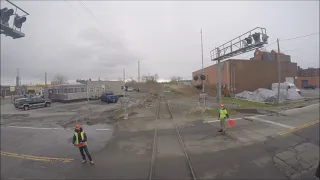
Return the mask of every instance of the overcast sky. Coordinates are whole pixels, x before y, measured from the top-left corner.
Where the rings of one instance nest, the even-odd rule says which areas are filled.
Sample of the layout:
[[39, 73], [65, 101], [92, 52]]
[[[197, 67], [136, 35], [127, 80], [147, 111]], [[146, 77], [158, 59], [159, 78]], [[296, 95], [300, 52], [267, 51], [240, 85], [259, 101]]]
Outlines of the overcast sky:
[[[203, 28], [204, 58], [205, 67], [214, 64], [210, 59], [210, 50], [257, 26], [266, 28], [269, 36], [269, 44], [279, 38], [281, 51], [290, 55], [293, 62], [304, 68], [311, 67], [319, 67], [319, 35], [311, 36], [294, 40], [281, 42], [281, 39], [296, 37], [319, 32], [319, 1], [285, 1], [281, 2], [271, 1], [246, 2], [242, 1], [233, 2], [205, 1], [168, 2], [153, 1], [149, 2], [141, 1], [122, 1], [118, 2], [106, 1], [81, 1], [84, 7], [77, 1], [13, 1], [19, 6], [30, 14], [22, 28], [27, 37], [15, 39], [1, 35], [1, 84], [15, 84], [16, 68], [20, 68], [22, 84], [35, 83], [44, 83], [44, 75], [47, 71], [49, 83], [56, 72], [67, 76], [70, 81], [82, 78], [103, 79], [113, 80], [122, 77], [123, 68], [125, 68], [127, 77], [137, 78], [138, 60], [141, 61], [141, 75], [158, 73], [161, 79], [168, 79], [172, 76], [180, 76], [191, 79], [191, 72], [201, 68], [200, 28]], [[236, 57], [249, 59], [254, 53], [250, 52]], [[275, 43], [266, 48], [269, 50], [278, 48]], [[10, 7], [7, 2], [1, 1], [1, 7]], [[92, 17], [85, 8], [89, 9], [93, 13]]]

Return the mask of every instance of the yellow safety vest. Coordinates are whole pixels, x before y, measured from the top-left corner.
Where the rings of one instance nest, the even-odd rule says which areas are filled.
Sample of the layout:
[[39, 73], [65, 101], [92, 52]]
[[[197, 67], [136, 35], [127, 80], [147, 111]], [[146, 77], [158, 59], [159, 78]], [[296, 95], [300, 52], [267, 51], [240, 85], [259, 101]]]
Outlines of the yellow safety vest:
[[225, 119], [226, 118], [226, 114], [228, 114], [227, 110], [225, 109], [220, 109], [220, 114], [219, 118], [221, 119]]
[[[78, 134], [79, 133], [75, 132], [76, 141], [75, 142], [76, 145], [80, 143], [79, 142]], [[82, 141], [84, 138], [84, 132], [81, 132], [80, 134], [81, 136]], [[84, 145], [87, 145], [87, 142], [84, 142]]]

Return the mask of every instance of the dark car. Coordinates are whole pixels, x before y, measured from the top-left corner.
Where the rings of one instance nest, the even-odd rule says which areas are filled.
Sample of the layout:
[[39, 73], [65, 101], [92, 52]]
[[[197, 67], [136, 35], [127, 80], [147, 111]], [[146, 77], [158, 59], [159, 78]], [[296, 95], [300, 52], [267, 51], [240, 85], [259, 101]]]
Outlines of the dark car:
[[15, 99], [14, 100], [14, 104], [15, 108], [18, 108], [20, 104], [21, 103], [26, 101], [30, 98], [17, 98]]
[[303, 89], [315, 89], [317, 87], [313, 85], [307, 85], [303, 87], [305, 88]]
[[39, 96], [35, 96], [35, 97], [28, 98], [24, 98], [18, 102], [17, 101], [18, 106], [17, 108], [21, 109], [28, 110], [32, 108], [47, 107], [49, 107], [51, 105], [51, 101], [49, 100], [43, 99], [43, 98]]

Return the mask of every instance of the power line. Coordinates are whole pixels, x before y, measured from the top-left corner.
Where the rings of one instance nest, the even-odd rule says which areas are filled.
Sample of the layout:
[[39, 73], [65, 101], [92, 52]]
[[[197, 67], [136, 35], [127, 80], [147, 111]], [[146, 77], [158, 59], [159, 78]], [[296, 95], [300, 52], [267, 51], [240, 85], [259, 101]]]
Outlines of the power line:
[[65, 1], [72, 10], [73, 8], [73, 12], [74, 11], [79, 15], [81, 14], [67, 1], [69, 0], [65, 0]]
[[[92, 18], [95, 20], [97, 24], [101, 27], [103, 31], [107, 32], [106, 30], [96, 17], [88, 7], [79, 0], [78, 2], [90, 16]], [[105, 38], [108, 39], [102, 32], [98, 30], [101, 35]]]
[[287, 41], [297, 39], [306, 37], [319, 34], [319, 32], [315, 33], [314, 33], [302, 36], [291, 38], [285, 39], [280, 40], [282, 39], [279, 40], [283, 41]]

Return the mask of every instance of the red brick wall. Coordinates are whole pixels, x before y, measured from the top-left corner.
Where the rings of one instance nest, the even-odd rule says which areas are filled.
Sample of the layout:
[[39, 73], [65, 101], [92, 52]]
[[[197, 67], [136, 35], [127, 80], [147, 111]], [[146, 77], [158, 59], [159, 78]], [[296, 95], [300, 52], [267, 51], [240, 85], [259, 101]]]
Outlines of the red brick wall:
[[[204, 68], [204, 73], [206, 77], [205, 84], [206, 85], [217, 85], [218, 80], [217, 73], [217, 64], [215, 64], [208, 67]], [[223, 84], [227, 84], [229, 87], [229, 78], [230, 80], [229, 74], [230, 76], [229, 70], [229, 66], [228, 61], [224, 61], [226, 62], [221, 63], [224, 67], [222, 71], [222, 77], [221, 75], [222, 82]], [[201, 73], [201, 70], [199, 70], [197, 71], [192, 73], [192, 77], [193, 77], [199, 73], [197, 72]], [[200, 80], [196, 82], [194, 80], [193, 82], [194, 84], [198, 84], [201, 82]]]
[[296, 82], [296, 86], [299, 88], [303, 88], [302, 85], [301, 81], [304, 80], [308, 80], [308, 84], [310, 85], [314, 85], [319, 88], [320, 82], [319, 84], [320, 78], [318, 77], [297, 77]]
[[[272, 83], [278, 82], [278, 61], [265, 61], [243, 60], [228, 60], [224, 62], [225, 64], [224, 70], [222, 72], [222, 80], [223, 84], [227, 84], [229, 88], [233, 81], [231, 78], [231, 70], [234, 65], [235, 68], [235, 84], [236, 92], [241, 92], [245, 90], [253, 91], [259, 88], [270, 88]], [[281, 66], [282, 74], [281, 82], [285, 82], [285, 77], [295, 77], [297, 73], [297, 64], [289, 62], [281, 62]], [[205, 84], [217, 85], [217, 65], [215, 64], [204, 69], [205, 73], [207, 77]], [[193, 72], [193, 76], [196, 75], [196, 72]]]
[[[253, 91], [259, 88], [270, 88], [272, 83], [278, 82], [278, 61], [256, 61], [240, 60], [230, 61], [230, 66], [235, 66], [235, 82], [236, 92], [241, 92], [245, 90]], [[281, 62], [281, 70], [282, 74], [281, 78], [281, 82], [285, 82], [285, 77], [295, 77], [296, 75], [297, 64], [288, 62]]]

